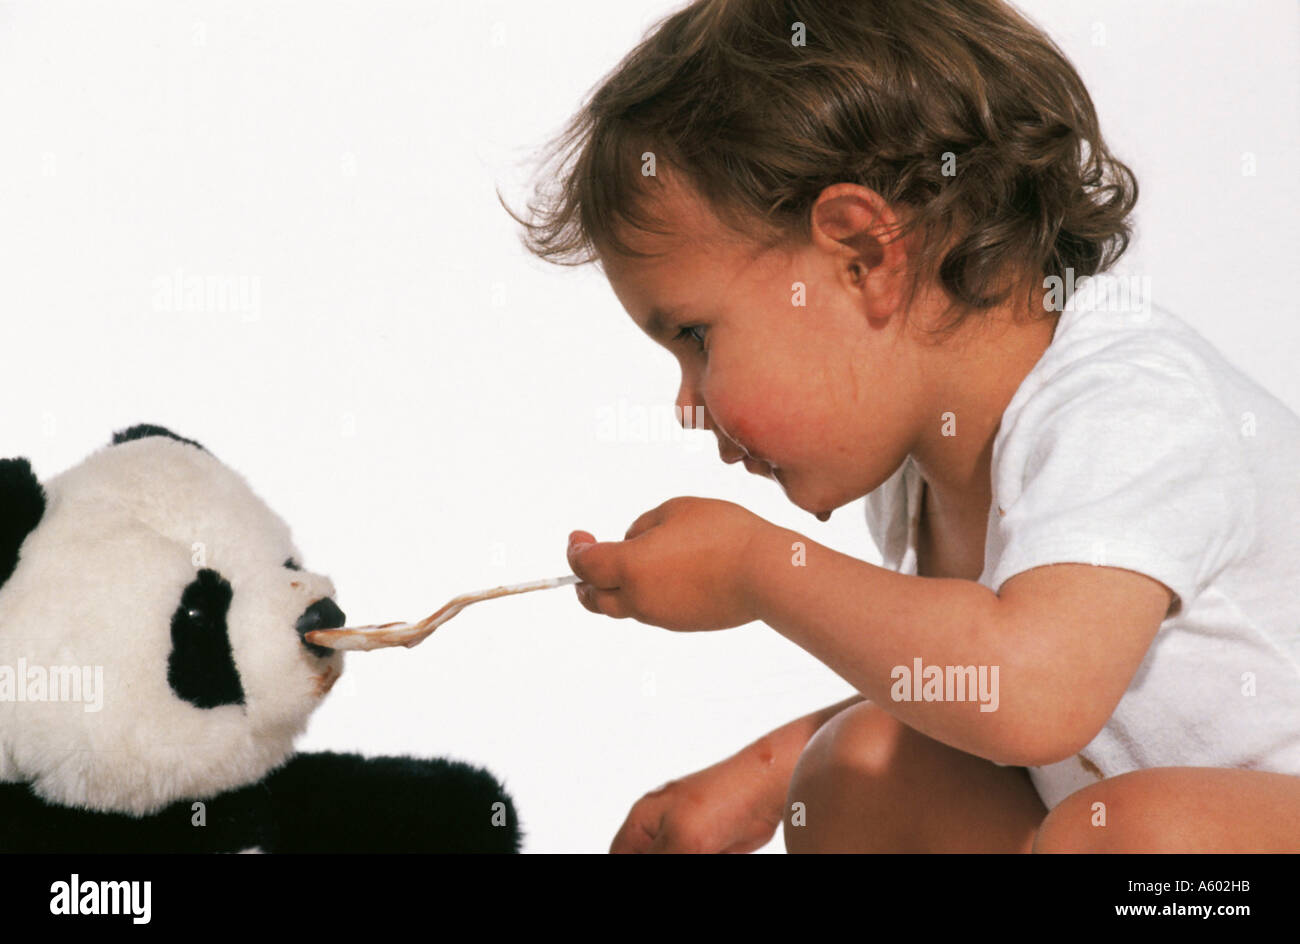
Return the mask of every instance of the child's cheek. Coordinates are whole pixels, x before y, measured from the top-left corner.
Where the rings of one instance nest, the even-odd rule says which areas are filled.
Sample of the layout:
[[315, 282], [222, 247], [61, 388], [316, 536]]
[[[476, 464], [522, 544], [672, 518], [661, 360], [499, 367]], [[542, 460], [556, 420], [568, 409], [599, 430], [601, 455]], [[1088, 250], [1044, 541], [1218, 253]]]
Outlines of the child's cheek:
[[788, 395], [775, 395], [769, 388], [761, 388], [756, 384], [729, 389], [722, 395], [708, 397], [710, 414], [725, 436], [749, 451], [778, 465], [793, 458], [798, 453], [798, 403]]

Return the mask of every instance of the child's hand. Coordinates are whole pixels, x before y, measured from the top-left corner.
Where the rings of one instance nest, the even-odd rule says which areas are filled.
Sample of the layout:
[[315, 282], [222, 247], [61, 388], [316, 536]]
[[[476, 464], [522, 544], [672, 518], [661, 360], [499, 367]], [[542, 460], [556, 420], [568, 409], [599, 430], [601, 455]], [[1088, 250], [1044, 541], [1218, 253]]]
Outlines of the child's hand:
[[772, 838], [781, 821], [788, 782], [777, 776], [773, 769], [755, 757], [753, 746], [707, 768], [669, 782], [642, 797], [632, 808], [611, 844], [610, 853], [750, 853], [762, 847]]
[[575, 585], [579, 599], [588, 610], [617, 618], [627, 617], [672, 630], [713, 630], [738, 626], [756, 619], [748, 573], [746, 549], [754, 535], [773, 526], [740, 506], [728, 501], [678, 496], [637, 518], [621, 542], [598, 542], [588, 532], [576, 531], [570, 535], [568, 562], [582, 582]]

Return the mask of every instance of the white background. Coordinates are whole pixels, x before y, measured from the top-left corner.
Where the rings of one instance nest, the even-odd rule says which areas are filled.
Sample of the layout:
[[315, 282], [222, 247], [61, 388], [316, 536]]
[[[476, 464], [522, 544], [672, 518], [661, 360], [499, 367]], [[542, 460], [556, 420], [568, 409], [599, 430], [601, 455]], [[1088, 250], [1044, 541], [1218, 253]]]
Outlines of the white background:
[[[596, 82], [672, 4], [648, 0], [464, 3], [159, 3], [0, 3], [0, 455], [27, 455], [44, 479], [73, 464], [124, 425], [154, 421], [198, 440], [241, 472], [293, 528], [309, 567], [332, 575], [352, 622], [418, 618], [459, 592], [565, 573], [564, 539], [576, 527], [616, 540], [640, 513], [677, 494], [723, 497], [843, 551], [877, 563], [858, 502], [822, 524], [785, 502], [777, 485], [720, 462], [709, 432], [610, 443], [602, 435], [601, 410], [670, 409], [678, 384], [675, 361], [636, 330], [597, 271], [554, 268], [525, 255], [495, 190], [521, 208], [532, 158]], [[604, 851], [633, 801], [663, 781], [710, 764], [783, 722], [852, 694], [848, 684], [761, 624], [715, 634], [679, 634], [587, 613], [567, 588], [480, 604], [417, 649], [355, 654], [300, 747], [455, 756], [485, 764], [508, 784], [525, 823], [527, 852]], [[1150, 278], [1156, 301], [1180, 314], [1292, 409], [1300, 408], [1296, 299], [1298, 7], [1292, 2], [1035, 2], [1022, 5], [1067, 51], [1092, 91], [1110, 146], [1137, 171], [1142, 187], [1135, 265]], [[163, 291], [179, 277], [242, 279], [249, 292], [243, 311], [185, 310]]]

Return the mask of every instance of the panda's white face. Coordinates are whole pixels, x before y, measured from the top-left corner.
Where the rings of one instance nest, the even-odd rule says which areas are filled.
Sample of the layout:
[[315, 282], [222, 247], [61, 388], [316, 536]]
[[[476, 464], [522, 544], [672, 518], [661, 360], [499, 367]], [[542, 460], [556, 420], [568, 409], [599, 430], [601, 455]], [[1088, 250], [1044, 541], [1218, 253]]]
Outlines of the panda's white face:
[[61, 667], [103, 668], [99, 710], [87, 701], [0, 700], [0, 780], [25, 781], [51, 802], [144, 815], [181, 799], [199, 799], [257, 781], [290, 756], [294, 739], [342, 670], [342, 654], [310, 646], [301, 637], [308, 629], [344, 625], [329, 579], [302, 568], [288, 528], [236, 473], [199, 446], [156, 434], [103, 448], [76, 467], [45, 483], [46, 509], [37, 528], [25, 537], [14, 574], [0, 588], [0, 666]]

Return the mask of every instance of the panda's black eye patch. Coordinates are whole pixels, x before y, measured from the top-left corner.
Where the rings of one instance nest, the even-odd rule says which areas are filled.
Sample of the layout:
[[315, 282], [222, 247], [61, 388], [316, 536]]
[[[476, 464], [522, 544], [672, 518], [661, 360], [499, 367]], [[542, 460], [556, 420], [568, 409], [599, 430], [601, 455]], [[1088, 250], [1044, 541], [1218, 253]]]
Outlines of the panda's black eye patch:
[[244, 704], [244, 695], [230, 645], [226, 620], [233, 593], [231, 585], [214, 570], [202, 569], [184, 590], [171, 622], [172, 649], [168, 663], [168, 682], [177, 696], [197, 707], [207, 709], [230, 704]]
[[285, 560], [283, 566], [288, 569], [296, 571], [302, 570], [301, 566], [294, 558], [290, 557]]

